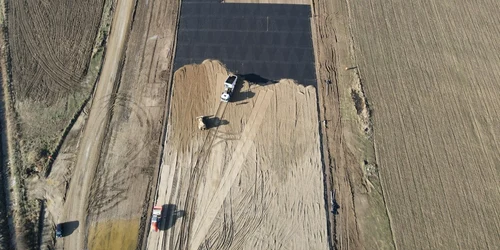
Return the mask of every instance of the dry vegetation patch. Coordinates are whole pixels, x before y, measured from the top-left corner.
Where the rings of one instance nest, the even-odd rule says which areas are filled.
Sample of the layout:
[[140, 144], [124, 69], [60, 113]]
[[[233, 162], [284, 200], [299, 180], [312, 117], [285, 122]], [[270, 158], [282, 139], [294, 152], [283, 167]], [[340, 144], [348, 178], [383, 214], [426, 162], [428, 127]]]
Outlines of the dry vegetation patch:
[[136, 249], [138, 242], [137, 237], [123, 237], [125, 236], [136, 235], [139, 233], [139, 229], [140, 219], [131, 219], [129, 220], [116, 220], [104, 222], [99, 222], [91, 226], [89, 232], [90, 237], [88, 244], [89, 249], [98, 250], [110, 250], [117, 249], [115, 250], [130, 249]]

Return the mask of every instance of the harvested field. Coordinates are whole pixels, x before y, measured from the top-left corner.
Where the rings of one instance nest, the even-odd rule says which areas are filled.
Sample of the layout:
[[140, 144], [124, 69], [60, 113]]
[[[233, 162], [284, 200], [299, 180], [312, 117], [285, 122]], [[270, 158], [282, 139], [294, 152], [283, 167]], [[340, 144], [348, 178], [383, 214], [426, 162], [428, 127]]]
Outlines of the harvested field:
[[66, 127], [89, 94], [95, 79], [97, 72], [93, 67], [99, 66], [103, 51], [93, 49], [101, 20], [104, 1], [89, 1], [50, 1], [46, 2], [32, 1], [13, 1], [9, 3], [9, 9], [7, 13], [9, 41], [11, 56], [12, 87], [15, 94], [15, 106], [19, 116], [20, 130], [22, 137], [20, 143], [27, 174], [44, 170], [48, 156], [52, 154]]
[[500, 129], [499, 102], [500, 60], [498, 56], [500, 35], [498, 10], [500, 2], [480, 0], [472, 2], [456, 1], [413, 1], [409, 2], [393, 1], [375, 1], [349, 2], [357, 65], [368, 97], [374, 110], [374, 137], [383, 190], [391, 220], [391, 225], [396, 245], [399, 249], [494, 249], [500, 245], [500, 193], [499, 189], [500, 165], [499, 147]]
[[35, 247], [41, 242], [39, 230], [46, 227], [37, 221], [44, 218], [39, 211], [39, 202], [34, 198], [44, 199], [44, 197], [32, 197], [33, 190], [27, 190], [38, 178], [48, 173], [49, 160], [57, 155], [58, 144], [67, 131], [67, 128], [88, 97], [95, 81], [103, 52], [100, 48], [105, 37], [104, 29], [99, 29], [99, 25], [102, 20], [104, 1], [69, 2], [65, 1], [9, 1], [7, 5], [5, 35], [7, 42], [4, 52], [6, 61], [5, 66], [4, 83], [11, 95], [4, 96], [8, 102], [6, 117], [9, 121], [9, 143], [9, 158], [12, 174], [15, 182], [13, 189], [16, 206], [13, 215], [18, 228], [15, 242], [19, 248]]
[[[207, 60], [200, 65], [189, 65], [177, 70], [174, 77], [173, 96], [156, 204], [168, 207], [160, 226], [160, 232], [150, 232], [148, 249], [196, 249], [205, 247], [211, 249], [278, 249], [324, 249], [328, 247], [323, 186], [319, 146], [319, 138], [315, 90], [312, 86], [306, 87], [285, 79], [274, 85], [259, 85], [239, 80], [232, 101], [226, 104], [219, 101], [222, 85], [228, 73], [220, 62]], [[210, 130], [198, 131], [195, 118], [201, 115], [216, 115], [208, 120]], [[187, 96], [190, 100], [189, 104], [184, 101]]]
[[82, 83], [86, 74], [95, 39], [101, 18], [101, 13], [103, 6], [103, 1], [89, 0], [85, 1], [10, 1], [9, 23], [9, 35], [12, 57], [13, 85], [19, 100], [34, 100], [46, 103], [51, 103], [74, 93], [86, 85]]

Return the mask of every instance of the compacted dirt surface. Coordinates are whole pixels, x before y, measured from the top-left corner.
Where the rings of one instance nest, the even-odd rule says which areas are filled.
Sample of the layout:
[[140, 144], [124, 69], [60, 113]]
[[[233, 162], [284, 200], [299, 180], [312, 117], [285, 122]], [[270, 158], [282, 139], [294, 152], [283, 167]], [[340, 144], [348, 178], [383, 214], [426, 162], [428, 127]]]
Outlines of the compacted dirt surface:
[[[259, 85], [239, 80], [232, 100], [228, 103], [220, 102], [220, 95], [223, 89], [223, 83], [229, 73], [220, 62], [207, 60], [200, 65], [188, 65], [176, 71], [174, 78], [173, 93], [164, 154], [157, 193], [156, 205], [163, 206], [163, 214], [158, 233], [150, 231], [147, 245], [148, 249], [308, 249], [327, 249], [328, 245], [323, 188], [315, 89], [311, 86], [305, 87], [290, 80], [282, 80], [276, 84]], [[202, 115], [209, 116], [206, 120], [209, 130], [199, 131], [195, 118]]]
[[100, 157], [89, 195], [86, 244], [89, 249], [133, 249], [141, 247], [143, 235], [147, 233], [150, 225], [145, 225], [149, 211], [150, 194], [154, 192], [156, 171], [161, 152], [162, 138], [170, 78], [175, 38], [177, 16], [179, 4], [174, 1], [156, 1], [136, 2], [120, 2], [120, 4], [130, 4], [132, 12], [123, 14], [115, 13], [118, 22], [122, 22], [126, 14], [134, 15], [127, 38], [124, 56], [118, 65], [122, 70], [122, 74], [117, 79], [116, 92], [108, 98], [112, 100], [108, 130], [100, 153]]
[[88, 195], [99, 159], [102, 142], [106, 131], [111, 102], [110, 97], [112, 95], [115, 84], [116, 77], [119, 69], [119, 62], [122, 56], [133, 9], [134, 5], [134, 1], [119, 1], [116, 8], [115, 18], [112, 25], [113, 29], [110, 34], [105, 61], [103, 67], [93, 98], [92, 107], [80, 141], [74, 171], [69, 189], [64, 206], [64, 211], [61, 221], [72, 222], [78, 222], [79, 226], [73, 233], [64, 238], [64, 248], [69, 249], [84, 249], [85, 240], [87, 233], [87, 226], [86, 224]]

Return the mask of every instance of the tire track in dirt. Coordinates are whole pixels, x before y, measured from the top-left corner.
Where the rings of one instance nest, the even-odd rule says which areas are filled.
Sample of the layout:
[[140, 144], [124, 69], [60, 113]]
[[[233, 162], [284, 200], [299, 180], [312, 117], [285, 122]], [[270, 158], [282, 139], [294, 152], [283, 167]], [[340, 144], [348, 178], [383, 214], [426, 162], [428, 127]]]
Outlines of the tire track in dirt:
[[216, 239], [212, 246], [208, 247], [210, 249], [229, 249], [232, 245], [234, 234], [234, 222], [232, 216], [232, 202], [230, 201], [231, 197], [229, 196], [227, 200], [225, 200], [223, 206], [222, 211], [223, 209], [223, 215], [222, 228], [217, 231]]
[[[191, 224], [187, 220], [191, 221], [194, 216], [194, 209], [196, 206], [191, 203], [196, 203], [196, 193], [192, 196], [191, 191], [198, 192], [199, 178], [202, 176], [204, 169], [203, 167], [211, 151], [212, 146], [218, 132], [218, 125], [216, 128], [208, 131], [193, 166], [190, 170], [190, 179], [188, 185], [186, 197], [183, 204], [181, 201], [180, 190], [182, 182], [182, 178], [177, 178], [174, 183], [176, 184], [175, 193], [173, 193], [170, 200], [176, 200], [176, 205], [184, 204], [184, 218], [181, 223], [180, 230], [180, 235], [175, 241], [174, 237], [176, 236], [174, 227], [163, 233], [162, 249], [166, 249], [169, 244], [175, 244], [176, 248], [181, 249], [183, 244], [188, 245], [184, 241], [189, 242]], [[222, 120], [227, 103], [220, 102], [215, 113], [214, 117], [218, 117]], [[165, 240], [167, 234], [171, 234], [169, 240]], [[174, 170], [180, 174], [176, 177], [180, 177], [181, 171]], [[183, 236], [186, 232], [187, 236]], [[191, 103], [190, 110], [193, 104]], [[190, 94], [191, 89], [189, 91]]]
[[[172, 192], [170, 196], [167, 195], [165, 196], [171, 198], [168, 200], [179, 200], [181, 184], [182, 183], [181, 178], [182, 172], [180, 167], [176, 166], [169, 168], [174, 170], [174, 174], [173, 175], [169, 175], [168, 181], [170, 182], [167, 183], [172, 183], [171, 189], [167, 189], [167, 194], [170, 190], [175, 190], [175, 192]], [[159, 240], [163, 246], [159, 249], [167, 249], [167, 246], [171, 246], [173, 244], [174, 240], [175, 230], [173, 226], [174, 221], [172, 221], [172, 216], [171, 216], [167, 219], [166, 224], [167, 222], [167, 228], [170, 228], [170, 230], [166, 230], [163, 234], [163, 238]], [[168, 237], [168, 234], [170, 234], [170, 237]], [[172, 176], [171, 178], [169, 177]]]
[[232, 155], [233, 156], [227, 165], [231, 167], [226, 169], [224, 173], [218, 188], [209, 202], [207, 208], [200, 218], [199, 222], [195, 221], [194, 225], [199, 225], [194, 232], [193, 243], [189, 245], [189, 249], [198, 249], [206, 236], [211, 225], [228, 194], [245, 161], [246, 156], [249, 151], [257, 132], [264, 118], [265, 112], [270, 103], [271, 99], [274, 95], [274, 91], [270, 90], [266, 90], [264, 93], [260, 92], [258, 98], [257, 96], [256, 104], [249, 119], [250, 123], [245, 128], [235, 150]]
[[[132, 179], [140, 177], [136, 174], [125, 175], [124, 172], [129, 172], [134, 160], [140, 155], [150, 141], [154, 140], [151, 128], [152, 126], [152, 121], [144, 108], [139, 104], [133, 101], [133, 97], [129, 95], [115, 93], [104, 100], [100, 108], [105, 109], [108, 103], [112, 103], [108, 110], [110, 115], [120, 114], [126, 116], [125, 120], [137, 120], [138, 125], [135, 129], [136, 133], [143, 135], [139, 140], [134, 141], [135, 147], [127, 147], [122, 154], [122, 161], [118, 162], [122, 166], [120, 171], [115, 171], [106, 164], [101, 164], [97, 169], [96, 179], [92, 183], [93, 187], [89, 195], [89, 213], [92, 217], [92, 221], [98, 221], [100, 216], [114, 207], [119, 206], [121, 202], [126, 200], [130, 197], [127, 197], [130, 187], [127, 187], [126, 183], [130, 183]], [[109, 138], [104, 144], [101, 151], [103, 156], [109, 153], [109, 145], [116, 143], [116, 131], [110, 130], [108, 134]], [[100, 126], [104, 127], [107, 121], [103, 120]]]
[[[186, 214], [184, 219], [182, 221], [180, 229], [179, 245], [179, 249], [183, 249], [190, 246], [191, 231], [192, 223], [194, 223], [196, 206], [196, 203], [198, 195], [200, 177], [205, 175], [203, 173], [205, 169], [203, 167], [211, 151], [212, 146], [218, 130], [219, 126], [216, 126], [216, 128], [209, 131], [204, 141], [202, 148], [200, 152], [193, 168], [192, 168], [185, 201], [184, 204]], [[222, 120], [227, 104], [227, 103], [221, 101], [214, 116]], [[194, 194], [190, 193], [194, 191]]]
[[[124, 112], [120, 112], [124, 117], [127, 120], [134, 118], [137, 119], [139, 127], [138, 127], [136, 132], [143, 135], [140, 140], [135, 142], [139, 145], [133, 148], [128, 148], [123, 152], [125, 165], [129, 163], [136, 159], [138, 155], [140, 155], [144, 149], [146, 144], [153, 139], [151, 127], [153, 122], [148, 113], [145, 109], [144, 106], [134, 101], [132, 96], [123, 94], [117, 94], [119, 93], [111, 95], [110, 99], [112, 104], [108, 111], [110, 114], [114, 114], [116, 109], [120, 109]], [[111, 140], [116, 139], [116, 135], [111, 131], [113, 134]]]
[[[243, 195], [235, 196], [228, 195], [231, 200], [231, 204], [224, 203], [224, 212], [229, 209], [235, 211], [231, 221], [234, 225], [229, 230], [219, 225], [225, 225], [225, 223], [215, 223], [218, 221], [214, 221], [209, 234], [205, 238], [205, 239], [199, 248], [206, 249], [242, 249], [244, 246], [246, 237], [260, 227], [266, 214], [269, 204], [269, 195], [264, 191], [269, 189], [262, 170], [256, 169], [253, 177], [255, 180], [254, 189], [248, 189]], [[253, 213], [250, 217], [247, 213], [246, 215], [247, 209], [253, 209]], [[227, 240], [227, 236], [230, 232], [231, 239]], [[244, 178], [251, 178], [249, 175]]]
[[[71, 235], [64, 239], [65, 249], [82, 249], [86, 248], [87, 223], [86, 223], [88, 204], [88, 196], [91, 189], [90, 185], [93, 179], [98, 163], [103, 139], [107, 130], [107, 123], [102, 123], [103, 120], [109, 120], [109, 108], [105, 106], [101, 108], [92, 105], [90, 111], [88, 120], [83, 133], [75, 166], [75, 172], [72, 179], [64, 207], [64, 218], [68, 221], [78, 220], [80, 224], [79, 228]], [[112, 25], [113, 29], [110, 35], [106, 57], [99, 80], [94, 95], [94, 100], [104, 100], [106, 96], [110, 96], [115, 91], [116, 77], [122, 57], [135, 1], [132, 0], [118, 2], [115, 17]]]
[[[165, 138], [165, 147], [162, 160], [160, 174], [161, 180], [158, 181], [158, 193], [155, 204], [171, 205], [177, 207], [181, 215], [171, 219], [168, 213], [164, 219], [165, 229], [160, 234], [150, 233], [148, 239], [148, 249], [174, 248], [180, 244], [179, 231], [184, 215], [187, 211], [184, 205], [186, 191], [193, 167], [203, 160], [199, 153], [204, 151], [209, 144], [207, 135], [212, 135], [213, 130], [199, 131], [193, 118], [199, 115], [212, 113], [218, 109], [222, 112], [222, 105], [218, 99], [218, 88], [212, 86], [219, 86], [225, 75], [220, 70], [221, 64], [216, 62], [217, 66], [214, 79], [211, 74], [214, 69], [207, 67], [212, 62], [208, 61], [199, 66], [188, 65], [178, 70], [174, 77], [172, 106]], [[188, 104], [183, 102], [185, 96], [190, 96], [196, 99]], [[198, 73], [192, 76], [193, 70]], [[192, 143], [194, 138], [197, 143]]]
[[[9, 17], [15, 25], [9, 30], [14, 31], [13, 54], [14, 59], [22, 61], [14, 64], [15, 77], [22, 79], [20, 84], [28, 88], [18, 88], [18, 92], [24, 96], [37, 96], [45, 99], [49, 88], [56, 91], [51, 94], [55, 95], [75, 89], [85, 73], [88, 63], [86, 53], [82, 48], [91, 48], [89, 42], [93, 40], [95, 33], [91, 30], [96, 29], [101, 17], [102, 4], [91, 4], [91, 8], [79, 6], [72, 6], [74, 11], [68, 14], [65, 3], [53, 2], [48, 5], [34, 6], [32, 2], [12, 1], [13, 13]], [[42, 81], [36, 81], [27, 73], [26, 69], [43, 70], [45, 74]], [[87, 32], [82, 32], [82, 23], [78, 19], [86, 16], [85, 27], [93, 27]], [[21, 74], [17, 74], [20, 69], [26, 71]], [[59, 19], [64, 19], [64, 24], [59, 23]], [[72, 60], [67, 61], [69, 54]], [[60, 10], [56, 14], [54, 9]], [[69, 36], [73, 39], [64, 39]], [[54, 32], [46, 32], [50, 29]]]
[[[341, 98], [339, 87], [340, 83], [337, 72], [338, 64], [338, 59], [337, 44], [342, 41], [342, 37], [337, 37], [338, 29], [336, 24], [341, 17], [331, 15], [330, 11], [341, 9], [337, 2], [313, 1], [313, 10], [314, 16], [312, 23], [313, 38], [316, 56], [316, 64], [318, 83], [318, 107], [320, 115], [323, 150], [322, 148], [325, 193], [324, 196], [326, 207], [325, 211], [328, 219], [327, 226], [329, 233], [330, 245], [330, 249], [334, 248], [339, 249], [349, 248], [349, 242], [358, 240], [358, 233], [351, 229], [357, 225], [352, 221], [354, 209], [352, 202], [352, 191], [346, 171], [348, 163], [344, 154], [343, 126], [341, 118], [340, 103]], [[338, 217], [332, 214], [334, 202], [340, 204], [339, 213]], [[337, 201], [334, 201], [331, 194], [335, 192]], [[322, 84], [330, 80], [332, 84]]]
[[[207, 173], [199, 177], [200, 184], [197, 192], [195, 212], [190, 233], [189, 246], [183, 249], [196, 248], [193, 244], [200, 230], [201, 220], [208, 215], [204, 212], [211, 209], [210, 201], [214, 193], [222, 194], [218, 190], [227, 171], [234, 171], [238, 164], [235, 156], [242, 154], [241, 143], [245, 129], [251, 131], [256, 122], [254, 109], [258, 109], [260, 104], [256, 100], [263, 98], [267, 90], [273, 91], [269, 106], [252, 142], [246, 141], [244, 148], [250, 143], [248, 157], [243, 158], [241, 169], [233, 183], [228, 185], [227, 196], [223, 197], [213, 222], [208, 225], [210, 231], [199, 237], [201, 248], [215, 248], [219, 246], [232, 249], [248, 249], [252, 247], [264, 249], [289, 248], [296, 246], [326, 246], [326, 233], [322, 212], [320, 159], [315, 114], [315, 88], [305, 88], [289, 80], [275, 85], [265, 86], [250, 85], [245, 82], [235, 98], [236, 105], [229, 105], [224, 115], [228, 122], [218, 131], [207, 160], [203, 167]], [[220, 84], [225, 79], [224, 68], [212, 62], [205, 62], [200, 65], [189, 65], [176, 72], [173, 106], [168, 138], [168, 145], [165, 150], [160, 193], [168, 193], [166, 198], [162, 198], [163, 194], [159, 194], [157, 205], [165, 204], [176, 205], [179, 209], [183, 209], [191, 169], [199, 157], [199, 152], [208, 131], [198, 131], [193, 117], [205, 114], [217, 108]], [[148, 248], [163, 248], [159, 239], [165, 235], [166, 249], [177, 249], [181, 243], [179, 238], [182, 220], [172, 227], [166, 226], [166, 233], [160, 230], [160, 234], [151, 233]], [[178, 173], [183, 183], [172, 183], [165, 172]], [[227, 133], [233, 138], [241, 137], [239, 141], [223, 141]], [[182, 101], [188, 97], [193, 98], [192, 106]], [[179, 198], [171, 194], [179, 192]], [[217, 82], [213, 74], [217, 75]]]

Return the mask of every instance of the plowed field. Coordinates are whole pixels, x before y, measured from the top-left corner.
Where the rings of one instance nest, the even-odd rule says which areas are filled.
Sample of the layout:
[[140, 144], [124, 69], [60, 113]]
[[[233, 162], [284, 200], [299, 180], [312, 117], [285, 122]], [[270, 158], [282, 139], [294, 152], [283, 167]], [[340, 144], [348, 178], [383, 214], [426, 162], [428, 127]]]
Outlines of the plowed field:
[[23, 154], [23, 167], [22, 172], [27, 176], [40, 171], [45, 171], [49, 155], [53, 154], [67, 126], [89, 96], [97, 75], [102, 56], [101, 44], [105, 38], [105, 34], [99, 34], [99, 44], [95, 45], [103, 13], [104, 1], [87, 0], [89, 1], [9, 1], [7, 10], [8, 38], [11, 57], [9, 62], [12, 74], [11, 85], [14, 96], [21, 139], [18, 143]]
[[87, 71], [87, 68], [100, 21], [103, 2], [97, 0], [75, 1], [55, 0], [57, 1], [10, 1], [9, 22], [9, 35], [12, 58], [13, 85], [20, 99], [30, 98], [42, 101], [54, 101], [78, 90], [82, 85], [82, 81]]
[[[31, 197], [30, 185], [38, 181], [38, 177], [45, 177], [48, 163], [57, 153], [57, 145], [64, 136], [66, 128], [89, 96], [97, 75], [103, 52], [100, 48], [105, 36], [99, 32], [105, 1], [1, 1], [7, 6], [5, 19], [8, 26], [4, 30], [8, 45], [7, 65], [11, 78], [7, 79], [12, 94], [12, 105], [16, 110], [8, 109], [7, 117], [15, 120], [15, 126], [9, 126], [8, 132], [13, 134], [14, 140], [9, 141], [9, 157], [16, 160], [12, 162], [14, 172], [19, 178], [15, 185], [21, 189], [13, 197], [21, 197], [15, 208], [16, 222], [19, 230], [15, 241], [18, 248], [33, 247], [44, 240], [36, 239], [44, 233], [36, 231], [44, 227], [43, 223], [38, 224], [38, 219], [45, 217], [39, 214], [40, 205], [34, 198], [44, 200], [42, 196]], [[95, 46], [97, 36], [100, 42]], [[49, 229], [54, 226], [50, 223]]]
[[500, 44], [499, 15], [500, 3], [496, 1], [376, 1], [349, 1], [358, 67], [374, 111], [375, 143], [381, 176], [396, 245], [400, 249], [495, 249], [500, 245], [500, 192], [499, 188], [500, 166], [500, 113], [499, 89], [500, 75]]

